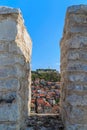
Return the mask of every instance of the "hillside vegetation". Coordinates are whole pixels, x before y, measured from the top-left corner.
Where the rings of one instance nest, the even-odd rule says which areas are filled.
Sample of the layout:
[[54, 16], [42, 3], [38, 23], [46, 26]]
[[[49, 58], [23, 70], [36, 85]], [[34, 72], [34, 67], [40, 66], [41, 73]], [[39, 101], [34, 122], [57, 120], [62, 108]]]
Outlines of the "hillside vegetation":
[[41, 69], [39, 69], [35, 71], [32, 71], [32, 80], [34, 81], [36, 78], [43, 79], [46, 81], [55, 82], [60, 82], [61, 77], [59, 72], [57, 71], [55, 71], [51, 69], [43, 69], [43, 71], [37, 71]]

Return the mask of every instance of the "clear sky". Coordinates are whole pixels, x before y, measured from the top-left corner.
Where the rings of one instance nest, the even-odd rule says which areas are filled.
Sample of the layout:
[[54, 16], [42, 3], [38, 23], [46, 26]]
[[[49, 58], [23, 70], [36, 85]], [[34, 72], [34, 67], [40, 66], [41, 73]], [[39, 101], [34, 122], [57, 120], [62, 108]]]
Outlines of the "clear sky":
[[9, 6], [19, 8], [21, 9], [25, 22], [26, 27], [31, 37], [33, 43], [32, 54], [32, 69], [34, 70], [38, 68], [56, 68], [58, 71], [60, 67], [60, 46], [59, 48], [60, 38], [61, 40], [64, 25], [64, 21], [66, 12], [68, 6], [82, 4], [87, 4], [87, 0], [0, 0], [0, 6], [4, 5], [5, 6]]

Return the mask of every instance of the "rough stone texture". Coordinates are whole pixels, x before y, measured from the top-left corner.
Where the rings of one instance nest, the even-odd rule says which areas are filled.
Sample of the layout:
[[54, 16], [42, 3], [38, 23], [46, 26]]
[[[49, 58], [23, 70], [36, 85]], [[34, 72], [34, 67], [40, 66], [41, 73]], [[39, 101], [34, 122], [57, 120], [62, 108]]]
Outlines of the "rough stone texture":
[[20, 9], [18, 9], [10, 7], [10, 8], [6, 6], [0, 6], [0, 14], [11, 14], [14, 13], [12, 14], [16, 13], [14, 14], [18, 13], [17, 14], [21, 13]]
[[19, 125], [18, 127], [17, 125], [13, 123], [12, 124], [6, 123], [8, 124], [0, 124], [0, 130], [14, 130], [18, 129]]
[[64, 127], [63, 126], [61, 119], [58, 115], [42, 115], [44, 116], [40, 115], [34, 116], [36, 115], [32, 116], [30, 116], [27, 120], [27, 126], [26, 130], [63, 130]]
[[64, 30], [63, 37], [60, 44], [61, 44], [61, 73], [62, 81], [61, 88], [62, 86], [61, 103], [61, 112], [63, 121], [65, 125], [65, 130], [87, 130], [87, 6], [85, 5], [77, 5], [79, 6], [75, 6], [69, 7], [67, 11], [65, 25]]
[[31, 49], [32, 45], [31, 44], [31, 40], [26, 30], [20, 10], [7, 7], [0, 7], [0, 130], [24, 130], [26, 129], [25, 126], [26, 125], [25, 121], [30, 112], [30, 104], [31, 90], [30, 86], [31, 76], [30, 69]]

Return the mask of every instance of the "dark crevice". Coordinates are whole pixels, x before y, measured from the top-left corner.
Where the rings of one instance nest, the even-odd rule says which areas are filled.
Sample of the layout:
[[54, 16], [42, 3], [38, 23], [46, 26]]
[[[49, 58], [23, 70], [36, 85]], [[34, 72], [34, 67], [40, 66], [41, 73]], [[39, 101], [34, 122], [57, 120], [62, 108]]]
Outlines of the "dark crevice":
[[0, 99], [0, 104], [3, 103], [13, 103], [15, 100], [15, 98], [11, 99]]

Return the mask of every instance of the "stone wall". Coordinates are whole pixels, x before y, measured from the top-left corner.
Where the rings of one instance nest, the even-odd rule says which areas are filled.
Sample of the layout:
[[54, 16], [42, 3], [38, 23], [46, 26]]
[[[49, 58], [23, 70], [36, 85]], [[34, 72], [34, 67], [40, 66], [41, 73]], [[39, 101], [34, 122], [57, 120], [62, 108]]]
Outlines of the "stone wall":
[[[59, 128], [58, 119], [58, 117], [37, 117], [35, 116], [27, 118], [30, 113], [31, 91], [30, 83], [31, 83], [30, 63], [31, 57], [31, 46], [32, 48], [31, 40], [25, 28], [22, 16], [20, 10], [6, 7], [0, 7], [0, 130], [17, 130], [34, 129], [49, 130], [54, 129], [56, 130], [64, 128], [62, 127]], [[65, 130], [87, 130], [87, 6], [85, 5], [78, 5], [80, 6], [75, 6], [69, 7], [67, 11], [64, 30], [63, 37], [61, 41], [61, 79], [62, 83], [61, 86], [62, 90], [61, 99], [61, 113], [63, 121], [65, 125]], [[36, 126], [32, 124], [31, 124], [34, 118], [34, 122], [33, 122]], [[28, 121], [27, 127], [26, 129], [26, 122]]]
[[30, 69], [31, 49], [31, 40], [25, 28], [22, 16], [20, 10], [6, 7], [0, 7], [0, 130], [25, 130], [25, 120], [29, 114], [30, 108], [31, 93], [30, 82], [31, 78], [30, 77]]
[[81, 5], [77, 6], [73, 6], [68, 8], [66, 16], [64, 31], [62, 40], [61, 41], [61, 67], [62, 85], [61, 83], [62, 89], [61, 104], [62, 110], [61, 112], [62, 116], [65, 126], [65, 130], [87, 130], [87, 6], [85, 5]]

